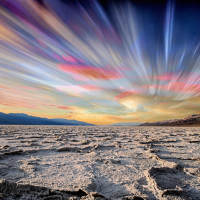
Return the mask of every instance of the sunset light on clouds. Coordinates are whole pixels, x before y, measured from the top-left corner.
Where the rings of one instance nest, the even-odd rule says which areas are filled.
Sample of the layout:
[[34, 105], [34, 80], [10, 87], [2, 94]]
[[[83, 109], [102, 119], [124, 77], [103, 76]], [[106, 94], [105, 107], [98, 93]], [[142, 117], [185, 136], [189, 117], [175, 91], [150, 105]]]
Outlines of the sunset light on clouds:
[[92, 0], [88, 1], [37, 0], [1, 0], [0, 6], [0, 111], [6, 113], [23, 113], [40, 117], [73, 119], [100, 125], [112, 124], [122, 122], [150, 122], [185, 117], [192, 114], [200, 113], [200, 20], [199, 5], [183, 3], [179, 1], [168, 1], [149, 3], [145, 1], [109, 1], [105, 2]]

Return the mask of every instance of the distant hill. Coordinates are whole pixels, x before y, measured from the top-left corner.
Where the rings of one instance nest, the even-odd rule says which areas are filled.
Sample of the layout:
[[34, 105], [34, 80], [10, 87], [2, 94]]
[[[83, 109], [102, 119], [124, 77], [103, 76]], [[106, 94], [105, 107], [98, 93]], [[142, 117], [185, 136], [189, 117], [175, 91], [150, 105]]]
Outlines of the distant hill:
[[70, 120], [59, 118], [51, 119], [36, 117], [21, 113], [13, 113], [7, 114], [0, 112], [0, 124], [3, 125], [24, 125], [76, 125], [87, 126], [94, 125], [85, 122], [74, 120]]
[[187, 125], [185, 126], [190, 125], [199, 126], [200, 124], [200, 114], [195, 114], [197, 115], [191, 115], [183, 119], [176, 119], [172, 120], [160, 121], [152, 123], [145, 123], [139, 125], [141, 126], [182, 126]]
[[130, 122], [126, 123], [117, 123], [111, 125], [113, 126], [136, 126], [142, 124], [140, 123], [133, 122]]

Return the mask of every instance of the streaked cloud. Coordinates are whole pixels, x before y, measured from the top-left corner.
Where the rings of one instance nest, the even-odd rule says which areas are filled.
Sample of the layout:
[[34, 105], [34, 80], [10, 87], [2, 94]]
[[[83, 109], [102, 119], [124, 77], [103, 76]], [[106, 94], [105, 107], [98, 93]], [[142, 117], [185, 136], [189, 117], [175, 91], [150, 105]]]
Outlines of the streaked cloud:
[[16, 0], [1, 0], [0, 5], [0, 107], [2, 112], [21, 112], [37, 116], [53, 118], [60, 117], [75, 119], [98, 124], [109, 124], [121, 122], [143, 122], [182, 117], [200, 112], [200, 45], [199, 6], [193, 7], [190, 3], [183, 5], [179, 2], [169, 1], [166, 5], [162, 3], [156, 6], [150, 3], [143, 4], [139, 6], [126, 0], [119, 3], [112, 1], [102, 4], [97, 1], [90, 1], [70, 2], [59, 0], [46, 0], [40, 1], [30, 0], [26, 1]]

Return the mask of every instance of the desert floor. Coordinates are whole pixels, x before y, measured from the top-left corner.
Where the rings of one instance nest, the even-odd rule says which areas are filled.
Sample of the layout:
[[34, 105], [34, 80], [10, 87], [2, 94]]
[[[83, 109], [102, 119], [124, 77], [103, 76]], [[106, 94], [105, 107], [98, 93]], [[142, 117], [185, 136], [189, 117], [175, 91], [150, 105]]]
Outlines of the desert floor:
[[0, 126], [0, 199], [6, 200], [19, 199], [45, 199], [67, 199], [74, 200], [83, 199], [87, 200], [98, 199], [109, 199], [118, 200], [133, 199], [138, 200], [143, 199], [156, 200], [169, 199], [200, 200], [200, 127], [103, 127], [99, 126], [89, 127], [55, 126]]

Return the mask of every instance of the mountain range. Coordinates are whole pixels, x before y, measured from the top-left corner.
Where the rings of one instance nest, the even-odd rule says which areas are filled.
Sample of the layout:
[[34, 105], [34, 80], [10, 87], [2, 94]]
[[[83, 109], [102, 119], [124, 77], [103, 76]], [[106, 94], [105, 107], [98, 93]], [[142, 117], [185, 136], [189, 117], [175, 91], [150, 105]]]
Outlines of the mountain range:
[[183, 119], [177, 119], [162, 121], [155, 122], [151, 123], [147, 122], [147, 123], [140, 124], [140, 126], [186, 126], [184, 125], [189, 126], [200, 126], [200, 114], [194, 114], [196, 115], [191, 115]]
[[69, 120], [61, 118], [57, 118], [51, 119], [38, 117], [32, 116], [26, 114], [20, 113], [12, 113], [8, 114], [0, 112], [0, 124], [3, 125], [24, 125], [64, 125], [85, 126], [89, 126], [94, 125], [85, 122], [74, 120]]

